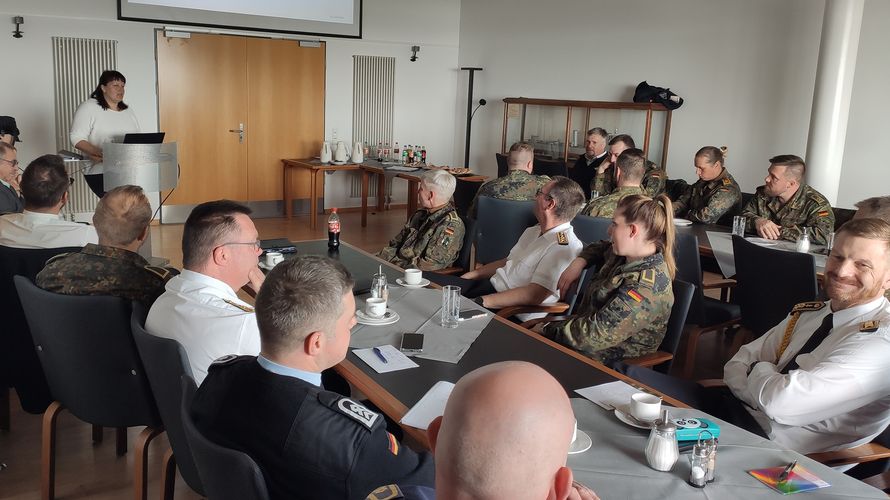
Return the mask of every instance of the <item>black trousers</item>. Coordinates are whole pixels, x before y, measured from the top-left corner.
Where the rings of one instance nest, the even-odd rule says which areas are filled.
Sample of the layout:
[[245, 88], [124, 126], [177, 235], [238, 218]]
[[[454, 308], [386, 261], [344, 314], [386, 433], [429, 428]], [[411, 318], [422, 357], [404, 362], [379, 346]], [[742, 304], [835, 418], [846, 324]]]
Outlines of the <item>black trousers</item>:
[[100, 199], [104, 196], [105, 192], [104, 187], [104, 174], [85, 174], [84, 177], [89, 187]]
[[489, 279], [484, 279], [472, 280], [461, 278], [457, 276], [446, 275], [434, 273], [430, 273], [426, 276], [431, 281], [441, 286], [452, 285], [461, 287], [461, 295], [468, 298], [475, 298], [484, 295], [496, 293], [498, 292], [491, 284]]

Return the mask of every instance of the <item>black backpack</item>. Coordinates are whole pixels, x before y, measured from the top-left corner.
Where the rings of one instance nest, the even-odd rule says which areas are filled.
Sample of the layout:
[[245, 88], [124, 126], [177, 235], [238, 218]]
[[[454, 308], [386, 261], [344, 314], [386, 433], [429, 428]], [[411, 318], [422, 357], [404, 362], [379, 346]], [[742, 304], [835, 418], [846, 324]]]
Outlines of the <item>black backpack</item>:
[[664, 88], [650, 85], [645, 81], [637, 85], [633, 100], [633, 102], [644, 103], [656, 102], [662, 104], [668, 109], [673, 110], [679, 108], [684, 102], [683, 98], [679, 97], [668, 88]]

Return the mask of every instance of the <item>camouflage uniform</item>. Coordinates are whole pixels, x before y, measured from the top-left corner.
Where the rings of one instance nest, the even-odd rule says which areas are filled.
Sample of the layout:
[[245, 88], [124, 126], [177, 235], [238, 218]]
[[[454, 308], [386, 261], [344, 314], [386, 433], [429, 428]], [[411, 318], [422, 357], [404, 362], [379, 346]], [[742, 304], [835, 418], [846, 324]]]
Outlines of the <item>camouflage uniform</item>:
[[643, 193], [643, 189], [638, 186], [625, 186], [618, 188], [610, 194], [592, 200], [581, 210], [580, 214], [595, 217], [600, 217], [609, 218], [613, 217], [615, 210], [619, 202], [626, 196]]
[[47, 291], [68, 295], [110, 295], [141, 302], [149, 307], [165, 291], [165, 283], [179, 271], [171, 269], [152, 266], [139, 254], [119, 248], [93, 244], [87, 244], [80, 252], [61, 254], [50, 259], [45, 268], [37, 275], [36, 284]]
[[627, 262], [625, 258], [614, 254], [610, 242], [605, 241], [588, 245], [580, 254], [589, 264], [597, 266], [599, 270], [586, 288], [577, 314], [565, 321], [549, 323], [544, 329], [544, 335], [581, 352], [589, 357], [605, 363], [648, 354], [656, 351], [664, 337], [674, 298], [669, 273], [662, 254], [658, 253], [635, 262]]
[[[667, 178], [666, 173], [660, 169], [652, 162], [647, 160], [645, 172], [641, 184], [644, 193], [648, 196], [653, 197], [664, 192]], [[593, 183], [592, 189], [601, 195], [610, 194], [617, 189], [617, 183], [615, 179], [615, 174], [614, 165], [609, 165], [602, 174], [597, 173]]]
[[551, 181], [551, 177], [534, 175], [520, 169], [509, 170], [507, 175], [485, 182], [478, 190], [467, 212], [470, 218], [476, 219], [476, 208], [479, 196], [486, 196], [498, 199], [522, 201], [534, 200], [537, 190], [542, 188]]
[[682, 217], [694, 222], [707, 223], [713, 224], [718, 222], [724, 214], [733, 215], [738, 211], [741, 200], [741, 194], [740, 187], [724, 167], [722, 173], [710, 181], [699, 180], [687, 188], [684, 194], [674, 202], [674, 216]]
[[779, 197], [769, 197], [765, 192], [765, 186], [759, 187], [754, 195], [744, 208], [741, 215], [747, 217], [746, 230], [756, 234], [755, 219], [762, 218], [770, 220], [780, 226], [780, 239], [795, 241], [802, 232], [802, 227], [810, 227], [810, 241], [816, 244], [825, 244], [827, 240], [827, 235], [834, 230], [835, 218], [833, 210], [828, 201], [823, 195], [808, 185], [801, 185], [799, 189], [786, 204], [782, 205]]
[[457, 258], [463, 243], [465, 228], [454, 207], [450, 203], [432, 212], [422, 208], [414, 213], [409, 221], [395, 238], [389, 242], [388, 246], [379, 252], [378, 256], [403, 268], [415, 267], [427, 271], [439, 270], [450, 266]]

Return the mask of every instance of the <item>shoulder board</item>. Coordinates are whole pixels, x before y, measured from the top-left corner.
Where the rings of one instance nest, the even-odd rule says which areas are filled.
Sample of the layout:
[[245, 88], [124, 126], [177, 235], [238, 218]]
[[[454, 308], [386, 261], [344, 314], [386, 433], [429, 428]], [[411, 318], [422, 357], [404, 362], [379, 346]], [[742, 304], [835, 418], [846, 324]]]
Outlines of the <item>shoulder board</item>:
[[827, 211], [821, 211], [816, 214], [820, 217], [827, 217], [830, 213], [830, 212], [826, 210]]
[[221, 299], [228, 304], [233, 306], [245, 312], [249, 312], [250, 313], [254, 312], [254, 308], [252, 307], [235, 302], [228, 299]]
[[569, 244], [569, 239], [566, 231], [561, 231], [556, 234], [557, 243], [564, 246]]
[[48, 264], [72, 254], [73, 253], [67, 252], [69, 253], [64, 253], [58, 254], [50, 258], [46, 261], [46, 264]]
[[225, 355], [215, 360], [211, 363], [211, 366], [221, 366], [228, 365], [233, 363], [237, 360], [243, 356], [232, 354], [228, 354], [230, 355]]
[[644, 269], [640, 274], [639, 281], [646, 284], [651, 285], [655, 284], [656, 277], [656, 273], [655, 269]]
[[861, 332], [876, 332], [880, 326], [880, 320], [871, 320], [869, 321], [861, 322], [859, 330]]
[[336, 402], [335, 409], [339, 412], [357, 422], [370, 430], [381, 415], [368, 409], [362, 405], [348, 398], [341, 398]]
[[815, 301], [807, 302], [796, 304], [791, 312], [793, 312], [817, 311], [821, 309], [825, 306], [825, 302]]
[[143, 267], [147, 271], [155, 275], [162, 280], [166, 281], [170, 278], [172, 273], [167, 269], [162, 267], [147, 265]]
[[394, 484], [389, 484], [391, 485], [382, 486], [372, 491], [366, 498], [366, 500], [392, 500], [405, 498], [404, 494], [398, 486]]
[[455, 221], [459, 221], [460, 219], [456, 211], [452, 209], [448, 213], [447, 218], [450, 220]]
[[732, 180], [729, 177], [725, 177], [722, 182], [724, 186], [728, 186], [732, 184]]

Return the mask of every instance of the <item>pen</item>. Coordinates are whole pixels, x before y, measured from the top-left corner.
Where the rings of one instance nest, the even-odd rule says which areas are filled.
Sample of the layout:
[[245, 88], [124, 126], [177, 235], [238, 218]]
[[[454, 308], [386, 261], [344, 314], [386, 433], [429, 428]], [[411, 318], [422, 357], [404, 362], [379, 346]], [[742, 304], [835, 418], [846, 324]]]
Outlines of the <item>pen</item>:
[[373, 350], [374, 352], [383, 363], [388, 363], [387, 359], [385, 357], [382, 352], [378, 347], [374, 347]]
[[793, 462], [789, 463], [778, 477], [778, 482], [782, 482], [786, 481], [792, 471], [799, 461], [795, 460]]

